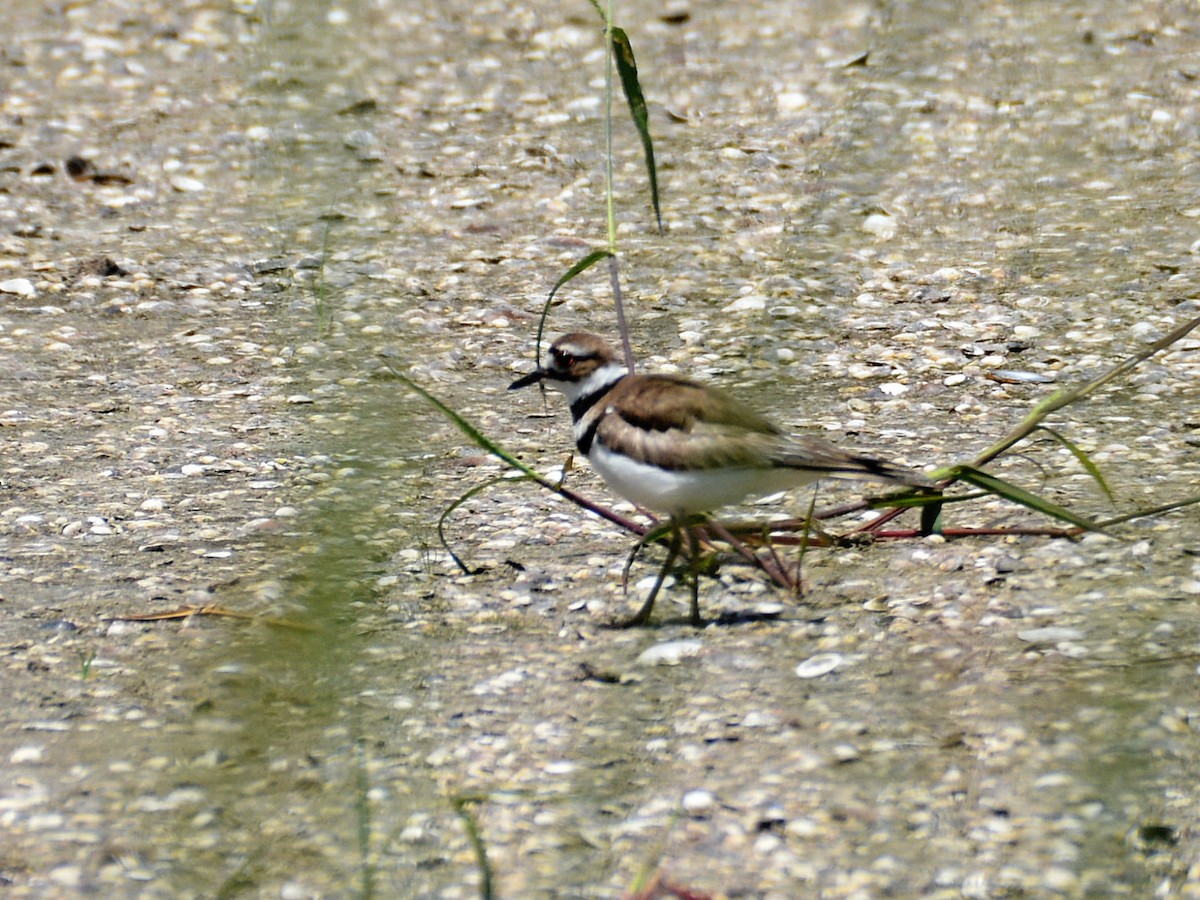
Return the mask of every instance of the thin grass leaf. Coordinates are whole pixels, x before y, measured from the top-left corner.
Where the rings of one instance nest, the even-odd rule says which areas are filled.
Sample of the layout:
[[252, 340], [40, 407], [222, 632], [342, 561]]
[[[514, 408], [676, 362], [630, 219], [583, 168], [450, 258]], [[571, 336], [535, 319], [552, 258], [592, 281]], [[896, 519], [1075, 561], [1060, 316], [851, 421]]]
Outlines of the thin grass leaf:
[[525, 475], [528, 479], [574, 504], [634, 534], [643, 534], [645, 529], [636, 523], [598, 504], [563, 486], [547, 479], [490, 439], [450, 407], [397, 369], [386, 355], [381, 355], [381, 360], [394, 376], [448, 418], [467, 437], [479, 447]]
[[798, 599], [802, 596], [802, 577], [804, 562], [808, 551], [815, 522], [816, 505], [818, 490], [814, 489], [810, 499], [804, 522], [804, 527], [798, 549], [793, 584], [793, 596]]
[[993, 494], [1058, 520], [1067, 522], [1087, 531], [1104, 533], [1103, 527], [1097, 523], [988, 473], [969, 465], [954, 466], [954, 478], [977, 486]]
[[332, 328], [332, 315], [329, 299], [329, 287], [327, 281], [327, 263], [330, 257], [331, 234], [334, 221], [339, 221], [336, 217], [324, 217], [324, 231], [315, 288], [315, 304], [318, 317], [318, 334], [323, 335], [327, 334]]
[[1038, 429], [1048, 434], [1065, 447], [1080, 463], [1101, 489], [1112, 505], [1116, 505], [1115, 497], [1108, 484], [1097, 466], [1083, 449], [1055, 430], [1043, 425]]
[[1175, 329], [1159, 340], [1088, 382], [1076, 388], [1058, 390], [1038, 403], [1019, 425], [998, 442], [978, 456], [971, 465], [978, 467], [984, 465], [1032, 433], [1050, 413], [1084, 399], [1109, 382], [1131, 371], [1142, 362], [1174, 344], [1200, 325], [1200, 317], [1196, 317]]
[[919, 493], [871, 498], [864, 502], [863, 508], [875, 509], [910, 508], [927, 508], [943, 504], [963, 502], [985, 496], [987, 492], [979, 492], [950, 496], [939, 494], [925, 494]]
[[921, 507], [919, 530], [919, 534], [923, 536], [943, 534], [945, 529], [944, 518], [945, 502], [941, 501]]
[[627, 33], [619, 27], [612, 27], [610, 31], [613, 51], [618, 72], [631, 114], [642, 143], [651, 191], [652, 203], [659, 231], [663, 230], [654, 150], [649, 128], [648, 114], [644, 97], [640, 86], [635, 56]]
[[356, 742], [356, 781], [355, 802], [357, 817], [357, 833], [360, 861], [360, 896], [366, 898], [374, 897], [374, 877], [376, 868], [370, 846], [371, 824], [371, 800], [365, 739], [359, 738]]
[[553, 489], [553, 485], [548, 482], [537, 472], [497, 444], [477, 429], [454, 410], [394, 367], [389, 359], [382, 357], [384, 363], [395, 377], [447, 417], [465, 436], [482, 449], [523, 473], [531, 479]]
[[635, 561], [641, 550], [647, 545], [658, 541], [672, 533], [674, 526], [671, 521], [665, 521], [658, 524], [641, 536], [631, 549], [627, 557], [622, 571], [621, 584], [623, 594], [628, 592], [628, 576]]
[[491, 900], [495, 897], [494, 886], [494, 873], [487, 854], [487, 850], [471, 807], [481, 802], [486, 798], [462, 796], [450, 798], [454, 811], [462, 823], [473, 851], [480, 874], [480, 900]]
[[537, 357], [539, 364], [543, 355], [541, 349], [545, 325], [556, 294], [560, 289], [576, 277], [603, 259], [614, 256], [609, 250], [594, 250], [572, 265], [558, 280], [549, 292], [539, 320], [535, 346]]
[[1141, 510], [1104, 520], [1099, 523], [1102, 527], [1107, 527], [1136, 519], [1160, 514], [1193, 505], [1200, 504], [1200, 496]]
[[464, 574], [470, 575], [479, 573], [480, 569], [473, 569], [467, 566], [451, 547], [445, 535], [444, 528], [446, 521], [453, 512], [468, 500], [496, 484], [507, 481], [522, 481], [526, 478], [512, 478], [506, 475], [501, 475], [474, 486], [444, 509], [437, 522], [436, 530], [441, 545]]

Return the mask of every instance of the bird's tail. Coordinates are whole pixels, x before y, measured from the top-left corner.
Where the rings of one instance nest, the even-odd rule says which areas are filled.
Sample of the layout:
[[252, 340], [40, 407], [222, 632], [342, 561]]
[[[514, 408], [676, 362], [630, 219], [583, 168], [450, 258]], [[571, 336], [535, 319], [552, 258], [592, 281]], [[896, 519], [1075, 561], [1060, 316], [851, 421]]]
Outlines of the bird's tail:
[[844, 451], [816, 438], [800, 438], [791, 443], [779, 460], [781, 464], [792, 468], [809, 470], [821, 477], [829, 477], [850, 480], [870, 480], [926, 488], [932, 487], [932, 483], [919, 472], [862, 454]]

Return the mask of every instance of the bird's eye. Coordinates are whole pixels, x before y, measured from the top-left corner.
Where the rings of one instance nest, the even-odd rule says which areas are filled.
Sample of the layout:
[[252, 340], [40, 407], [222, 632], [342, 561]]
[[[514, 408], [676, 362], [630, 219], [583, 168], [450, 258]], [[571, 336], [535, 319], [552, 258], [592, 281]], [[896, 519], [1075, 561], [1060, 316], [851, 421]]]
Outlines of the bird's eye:
[[573, 355], [565, 351], [559, 350], [554, 353], [554, 361], [557, 367], [564, 368], [569, 368], [575, 363], [576, 359]]

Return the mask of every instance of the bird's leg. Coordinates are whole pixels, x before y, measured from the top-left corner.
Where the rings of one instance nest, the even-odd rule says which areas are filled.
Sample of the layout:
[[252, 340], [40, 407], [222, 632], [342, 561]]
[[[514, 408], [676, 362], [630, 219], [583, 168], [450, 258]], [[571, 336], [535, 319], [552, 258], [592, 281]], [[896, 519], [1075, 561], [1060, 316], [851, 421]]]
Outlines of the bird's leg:
[[689, 570], [691, 577], [691, 595], [690, 624], [695, 627], [699, 627], [702, 623], [699, 611], [698, 598], [698, 587], [700, 574], [699, 567], [699, 560], [700, 546], [693, 525], [689, 523], [684, 525], [684, 531], [686, 535], [688, 547]]
[[644, 625], [648, 621], [658, 593], [667, 575], [678, 556], [681, 548], [682, 538], [679, 522], [674, 517], [670, 520], [671, 530], [671, 540], [668, 550], [667, 558], [643, 606], [630, 618], [616, 622], [615, 627], [624, 628]]

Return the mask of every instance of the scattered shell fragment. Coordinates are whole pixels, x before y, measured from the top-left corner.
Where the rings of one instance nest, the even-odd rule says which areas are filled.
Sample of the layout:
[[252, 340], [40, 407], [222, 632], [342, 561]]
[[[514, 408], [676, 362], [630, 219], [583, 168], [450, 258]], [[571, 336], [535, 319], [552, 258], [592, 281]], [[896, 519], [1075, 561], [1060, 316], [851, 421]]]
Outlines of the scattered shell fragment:
[[1018, 638], [1024, 641], [1034, 643], [1056, 643], [1066, 641], [1078, 640], [1084, 637], [1084, 633], [1078, 629], [1064, 626], [1047, 626], [1023, 630], [1017, 633]]
[[182, 193], [188, 193], [204, 191], [207, 186], [199, 180], [191, 177], [179, 175], [175, 175], [170, 178], [171, 187], [176, 191]]
[[36, 291], [33, 283], [29, 279], [23, 278], [16, 278], [0, 281], [0, 293], [12, 294], [25, 297], [31, 297], [35, 295]]
[[986, 373], [985, 378], [1001, 383], [1053, 383], [1056, 379], [1054, 375], [1024, 371], [1010, 370], [997, 370]]
[[794, 671], [797, 676], [804, 679], [816, 678], [831, 672], [843, 663], [843, 655], [835, 653], [816, 654], [799, 664]]
[[700, 789], [693, 789], [684, 794], [681, 800], [681, 805], [685, 811], [692, 815], [701, 815], [710, 811], [715, 804], [715, 798], [711, 791]]
[[757, 294], [750, 294], [739, 298], [728, 304], [723, 309], [724, 312], [750, 312], [761, 311], [766, 308], [767, 300], [765, 296]]
[[864, 219], [860, 227], [863, 232], [874, 236], [882, 242], [894, 238], [898, 230], [898, 223], [894, 217], [882, 213], [876, 213], [868, 216]]
[[638, 665], [655, 665], [672, 666], [677, 665], [684, 659], [697, 656], [703, 648], [703, 641], [683, 639], [657, 644], [646, 649], [638, 657], [636, 661]]
[[25, 745], [19, 747], [12, 751], [9, 758], [10, 764], [16, 765], [40, 762], [43, 760], [45, 753], [45, 745]]

